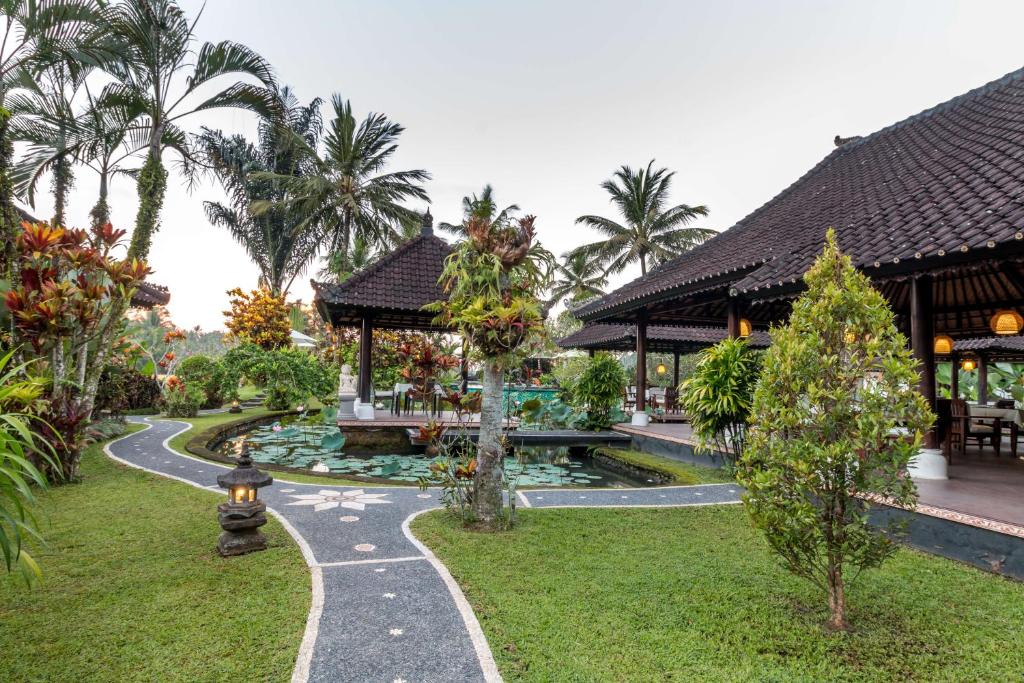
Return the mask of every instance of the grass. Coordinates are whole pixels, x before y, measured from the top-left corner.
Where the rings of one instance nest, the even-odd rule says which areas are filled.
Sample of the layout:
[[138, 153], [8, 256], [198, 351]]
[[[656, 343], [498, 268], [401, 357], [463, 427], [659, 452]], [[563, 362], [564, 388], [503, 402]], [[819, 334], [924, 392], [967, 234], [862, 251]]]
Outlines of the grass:
[[688, 485], [712, 483], [733, 483], [734, 479], [723, 469], [686, 463], [636, 450], [607, 447], [601, 447], [594, 449], [596, 453], [607, 456], [628, 464], [658, 472], [672, 479], [670, 483], [677, 485]]
[[30, 591], [12, 577], [0, 578], [0, 681], [152, 681], [289, 680], [303, 633], [310, 602], [310, 577], [298, 547], [273, 517], [264, 528], [269, 550], [226, 560], [216, 554], [218, 495], [117, 464], [93, 447], [82, 457], [83, 483], [56, 488], [42, 495], [41, 519], [48, 544], [36, 554], [44, 573], [43, 587]]
[[443, 511], [416, 518], [412, 530], [446, 563], [473, 605], [506, 681], [873, 681], [1020, 681], [1024, 666], [1024, 585], [943, 559], [903, 549], [881, 569], [863, 574], [849, 595], [850, 632], [830, 633], [822, 626], [827, 616], [826, 598], [809, 583], [787, 574], [738, 506], [650, 510], [519, 510], [520, 525], [511, 532], [490, 535], [468, 532]]

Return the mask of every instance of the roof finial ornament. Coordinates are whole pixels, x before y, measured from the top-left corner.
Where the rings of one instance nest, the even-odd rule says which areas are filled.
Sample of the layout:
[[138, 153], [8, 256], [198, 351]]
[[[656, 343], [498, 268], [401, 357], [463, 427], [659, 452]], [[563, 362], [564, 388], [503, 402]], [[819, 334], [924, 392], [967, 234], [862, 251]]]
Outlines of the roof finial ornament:
[[421, 235], [433, 235], [433, 218], [428, 207], [422, 218], [421, 229]]

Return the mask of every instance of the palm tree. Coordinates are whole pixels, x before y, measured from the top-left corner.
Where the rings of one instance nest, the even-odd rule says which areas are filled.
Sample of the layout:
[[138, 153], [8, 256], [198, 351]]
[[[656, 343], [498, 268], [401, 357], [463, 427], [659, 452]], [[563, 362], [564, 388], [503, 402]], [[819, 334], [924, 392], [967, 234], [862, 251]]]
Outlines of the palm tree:
[[444, 222], [439, 223], [439, 228], [451, 233], [460, 239], [464, 239], [467, 235], [465, 226], [472, 217], [477, 216], [483, 217], [500, 223], [508, 219], [512, 213], [519, 211], [520, 207], [514, 204], [507, 206], [498, 213], [496, 201], [493, 196], [493, 187], [486, 183], [480, 195], [464, 196], [462, 200], [463, 212], [463, 222], [459, 224], [452, 224]]
[[35, 188], [42, 176], [49, 173], [54, 200], [53, 225], [66, 225], [66, 213], [67, 197], [74, 184], [74, 156], [78, 142], [73, 100], [89, 73], [89, 68], [81, 68], [69, 60], [56, 60], [33, 74], [22, 68], [17, 74], [17, 90], [7, 97], [8, 109], [12, 113], [11, 129], [13, 138], [29, 144], [26, 153], [16, 165], [12, 177], [17, 194], [25, 197], [30, 205], [35, 209]]
[[[320, 243], [312, 227], [304, 224], [304, 218], [300, 213], [288, 210], [281, 205], [286, 197], [278, 181], [256, 178], [256, 173], [267, 173], [296, 178], [315, 172], [315, 165], [291, 143], [297, 137], [305, 146], [316, 147], [322, 134], [321, 100], [317, 98], [302, 107], [289, 88], [284, 87], [278, 93], [280, 117], [260, 120], [257, 143], [251, 143], [241, 135], [225, 136], [222, 132], [205, 129], [198, 137], [198, 147], [228, 196], [228, 203], [203, 202], [210, 223], [226, 228], [246, 250], [261, 271], [261, 282], [276, 295], [286, 294], [295, 278], [302, 273], [316, 256]], [[270, 202], [269, 209], [254, 215], [250, 208], [256, 202]]]
[[681, 204], [665, 209], [673, 173], [664, 168], [653, 170], [653, 159], [645, 169], [634, 170], [628, 166], [623, 166], [615, 172], [613, 178], [600, 185], [611, 195], [611, 200], [624, 218], [624, 225], [611, 219], [592, 215], [579, 216], [575, 222], [597, 229], [606, 239], [579, 247], [572, 251], [605, 267], [608, 273], [618, 273], [639, 260], [643, 276], [648, 272], [648, 263], [656, 265], [689, 250], [717, 233], [711, 229], [684, 227], [695, 219], [709, 214], [707, 207]]
[[9, 276], [16, 267], [14, 247], [14, 239], [19, 221], [13, 202], [14, 192], [11, 177], [13, 158], [13, 144], [10, 113], [6, 111], [7, 100], [10, 94], [17, 89], [23, 73], [34, 73], [47, 64], [68, 58], [95, 26], [97, 3], [93, 0], [0, 0], [0, 95], [0, 236], [4, 241], [4, 270]]
[[562, 262], [555, 264], [555, 280], [550, 294], [549, 305], [553, 305], [563, 299], [567, 305], [578, 304], [595, 297], [604, 295], [603, 288], [607, 286], [608, 282], [607, 274], [598, 262], [588, 259], [583, 254], [570, 252], [563, 255]]
[[[158, 228], [167, 180], [162, 154], [167, 147], [176, 150], [185, 175], [194, 177], [195, 161], [187, 134], [178, 124], [187, 116], [211, 109], [228, 107], [245, 108], [271, 118], [277, 100], [272, 69], [264, 59], [246, 46], [230, 41], [204, 44], [194, 51], [196, 21], [190, 22], [175, 0], [125, 0], [104, 7], [101, 27], [110, 44], [99, 64], [118, 81], [107, 86], [100, 98], [103, 105], [120, 109], [133, 123], [131, 137], [147, 155], [138, 176], [139, 208], [127, 257], [143, 259], [149, 254], [152, 236]], [[236, 82], [197, 102], [194, 94], [219, 76], [246, 75], [258, 80], [260, 85]]]
[[[402, 204], [411, 199], [430, 201], [421, 184], [431, 178], [425, 170], [382, 172], [398, 148], [398, 139], [405, 128], [381, 114], [371, 113], [357, 125], [350, 102], [335, 94], [332, 98], [333, 117], [324, 141], [324, 156], [320, 156], [315, 146], [297, 141], [316, 167], [316, 171], [300, 178], [270, 174], [255, 174], [257, 178], [279, 181], [283, 190], [291, 197], [281, 205], [287, 210], [299, 212], [309, 224], [316, 225], [328, 247], [329, 256], [337, 273], [351, 272], [348, 258], [356, 238], [362, 238], [368, 247], [387, 248], [398, 242], [400, 227], [418, 220], [418, 214]], [[252, 208], [255, 214], [271, 209], [270, 202], [256, 202]]]

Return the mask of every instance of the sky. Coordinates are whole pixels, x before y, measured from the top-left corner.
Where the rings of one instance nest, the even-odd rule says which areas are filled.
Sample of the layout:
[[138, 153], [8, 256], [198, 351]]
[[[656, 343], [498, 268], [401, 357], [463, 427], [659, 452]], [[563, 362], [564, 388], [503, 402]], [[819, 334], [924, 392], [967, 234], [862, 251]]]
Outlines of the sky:
[[[537, 217], [539, 240], [557, 256], [599, 235], [573, 223], [583, 213], [617, 217], [600, 185], [621, 165], [642, 166], [650, 160], [675, 172], [671, 202], [708, 205], [711, 214], [694, 224], [723, 231], [763, 204], [830, 152], [834, 137], [867, 134], [1024, 66], [1024, 2], [1003, 0], [894, 0], [601, 1], [518, 0], [514, 2], [379, 0], [208, 0], [197, 28], [199, 40], [235, 40], [255, 49], [273, 64], [280, 83], [290, 85], [303, 102], [337, 93], [351, 100], [356, 117], [379, 111], [406, 127], [391, 170], [422, 168], [433, 174], [427, 188], [435, 221], [459, 222], [462, 198], [492, 183], [499, 206], [515, 203]], [[228, 288], [255, 288], [259, 272], [224, 230], [209, 225], [201, 204], [224, 197], [214, 180], [189, 190], [172, 174], [160, 230], [153, 242], [150, 280], [171, 287], [169, 311], [178, 326], [222, 329]], [[218, 111], [183, 120], [191, 132], [205, 126], [255, 137], [255, 115], [240, 111]], [[68, 212], [71, 225], [86, 226], [98, 183], [87, 169], [79, 169]], [[132, 180], [114, 180], [111, 199], [114, 226], [131, 229], [138, 205]], [[315, 268], [292, 287], [290, 298], [312, 299], [308, 281]], [[51, 216], [51, 199], [41, 191], [35, 214]], [[617, 286], [639, 275], [639, 266], [612, 279]], [[192, 17], [203, 5], [197, 0], [180, 0]]]

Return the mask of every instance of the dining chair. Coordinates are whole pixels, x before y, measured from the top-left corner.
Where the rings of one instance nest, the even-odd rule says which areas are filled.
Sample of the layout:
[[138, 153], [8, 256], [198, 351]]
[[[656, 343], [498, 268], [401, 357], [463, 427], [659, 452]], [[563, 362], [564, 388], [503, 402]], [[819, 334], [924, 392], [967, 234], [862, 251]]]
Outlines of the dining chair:
[[951, 400], [950, 407], [951, 412], [950, 421], [950, 451], [955, 445], [960, 448], [961, 455], [965, 455], [966, 446], [969, 439], [974, 439], [978, 442], [979, 450], [983, 450], [985, 441], [989, 441], [993, 448], [995, 455], [999, 457], [1001, 434], [1001, 419], [994, 417], [971, 416], [966, 401], [961, 399]]

